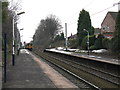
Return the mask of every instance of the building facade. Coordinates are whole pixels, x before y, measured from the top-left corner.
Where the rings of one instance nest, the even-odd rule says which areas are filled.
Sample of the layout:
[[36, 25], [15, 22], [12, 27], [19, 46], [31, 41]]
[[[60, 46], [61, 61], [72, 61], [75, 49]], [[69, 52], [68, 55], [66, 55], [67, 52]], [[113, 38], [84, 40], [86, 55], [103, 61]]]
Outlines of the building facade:
[[101, 35], [101, 28], [95, 28], [94, 33], [94, 34], [96, 37], [97, 38], [100, 33]]
[[111, 39], [113, 36], [113, 34], [115, 30], [115, 25], [118, 12], [108, 12], [105, 17], [101, 25], [101, 34], [103, 34], [105, 38]]

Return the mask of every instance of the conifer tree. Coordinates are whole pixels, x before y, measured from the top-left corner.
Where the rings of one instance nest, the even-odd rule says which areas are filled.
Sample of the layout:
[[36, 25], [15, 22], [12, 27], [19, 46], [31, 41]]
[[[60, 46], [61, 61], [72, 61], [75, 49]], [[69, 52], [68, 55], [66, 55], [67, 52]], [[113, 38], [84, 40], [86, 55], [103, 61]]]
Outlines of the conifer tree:
[[93, 35], [93, 28], [91, 24], [91, 20], [90, 17], [89, 12], [88, 12], [83, 9], [80, 13], [79, 16], [78, 23], [77, 32], [78, 46], [81, 46], [82, 41], [87, 34], [87, 32], [82, 29], [84, 29], [88, 30], [90, 35]]

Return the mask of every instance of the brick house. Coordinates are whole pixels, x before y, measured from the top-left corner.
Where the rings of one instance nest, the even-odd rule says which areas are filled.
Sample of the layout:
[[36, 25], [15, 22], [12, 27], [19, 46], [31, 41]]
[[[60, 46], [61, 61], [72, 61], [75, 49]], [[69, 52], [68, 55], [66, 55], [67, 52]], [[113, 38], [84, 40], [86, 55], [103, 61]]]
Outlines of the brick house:
[[113, 34], [115, 30], [115, 24], [118, 12], [108, 12], [105, 17], [101, 25], [101, 34], [103, 34], [106, 38], [111, 39], [113, 36]]
[[96, 39], [101, 32], [101, 28], [96, 28], [95, 27], [94, 34], [96, 37]]

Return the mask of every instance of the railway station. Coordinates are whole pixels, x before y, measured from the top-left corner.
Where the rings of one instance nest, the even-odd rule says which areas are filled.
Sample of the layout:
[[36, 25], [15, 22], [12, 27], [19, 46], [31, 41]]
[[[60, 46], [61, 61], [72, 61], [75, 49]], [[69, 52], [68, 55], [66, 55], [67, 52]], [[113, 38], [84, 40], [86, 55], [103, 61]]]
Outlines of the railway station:
[[120, 1], [116, 0], [62, 0], [36, 0], [31, 2], [26, 0], [0, 0], [0, 62], [0, 89], [3, 90], [37, 90], [47, 89], [54, 90], [101, 90], [120, 90]]
[[[25, 49], [21, 49], [20, 52], [19, 56], [16, 56], [15, 62], [15, 66], [8, 65], [6, 73], [5, 83], [3, 83], [3, 90], [7, 88], [27, 88], [25, 89], [32, 88], [37, 88], [41, 89], [46, 88], [56, 88], [60, 89], [65, 88], [75, 89], [75, 90], [80, 88], [85, 89], [90, 89], [101, 90], [101, 88], [108, 88], [106, 87], [113, 88], [118, 88], [119, 86], [119, 76], [118, 69], [120, 65], [117, 63], [118, 64], [112, 62], [112, 63], [104, 61], [102, 61], [106, 59], [94, 59], [84, 56], [81, 57], [79, 54], [79, 56], [67, 51], [62, 51], [50, 49], [46, 49], [44, 53], [39, 53], [39, 55], [34, 53], [29, 50]], [[93, 76], [99, 81], [94, 81], [94, 79], [91, 81], [89, 80], [93, 78]], [[86, 75], [88, 76], [83, 76]], [[92, 77], [90, 76], [93, 75]]]

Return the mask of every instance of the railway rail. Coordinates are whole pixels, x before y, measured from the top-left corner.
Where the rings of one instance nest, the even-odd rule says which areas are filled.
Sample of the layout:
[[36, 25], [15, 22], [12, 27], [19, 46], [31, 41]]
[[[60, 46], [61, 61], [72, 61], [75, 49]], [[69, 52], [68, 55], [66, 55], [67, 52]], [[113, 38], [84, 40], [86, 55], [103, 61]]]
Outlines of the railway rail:
[[82, 64], [75, 62], [74, 61], [63, 58], [58, 57], [44, 53], [40, 53], [40, 56], [45, 59], [51, 63], [52, 63], [62, 69], [73, 75], [77, 78], [83, 81], [89, 85], [91, 85], [89, 86], [95, 89], [99, 89], [100, 90], [102, 88], [118, 88], [119, 86], [118, 80], [120, 77], [117, 75], [115, 75], [111, 73], [106, 72], [102, 70], [99, 70], [95, 68]]
[[[96, 76], [104, 79], [108, 81], [117, 85], [120, 85], [118, 80], [120, 80], [120, 76], [112, 73], [101, 70], [94, 67], [89, 66], [84, 64], [73, 61], [68, 59], [57, 56], [56, 57], [53, 53], [51, 57], [55, 58], [59, 60], [61, 61], [61, 60], [65, 63], [67, 64], [68, 62], [72, 65], [71, 66], [77, 69], [80, 69], [87, 72], [88, 73], [92, 74]], [[64, 62], [63, 60], [64, 58]], [[61, 59], [59, 59], [59, 58], [60, 58]], [[73, 66], [73, 64], [74, 64], [74, 65]]]
[[[86, 57], [82, 55], [77, 55], [79, 54], [75, 55], [75, 53], [71, 54], [72, 53], [67, 53], [67, 55], [64, 51], [63, 53], [61, 52], [55, 52], [57, 51], [53, 52], [55, 51], [45, 50], [45, 52], [53, 55], [56, 57], [57, 56], [59, 56], [59, 58], [62, 58], [74, 61], [78, 63], [83, 64], [87, 66], [88, 66], [99, 69], [100, 70], [107, 72], [111, 72], [109, 73], [116, 75], [120, 75], [119, 68], [120, 70], [120, 64], [112, 63], [110, 63], [111, 60], [109, 62], [109, 59], [105, 60], [99, 59], [101, 60], [96, 60], [96, 57], [95, 59], [93, 58], [94, 59], [87, 57]], [[107, 63], [108, 61], [109, 63]]]

